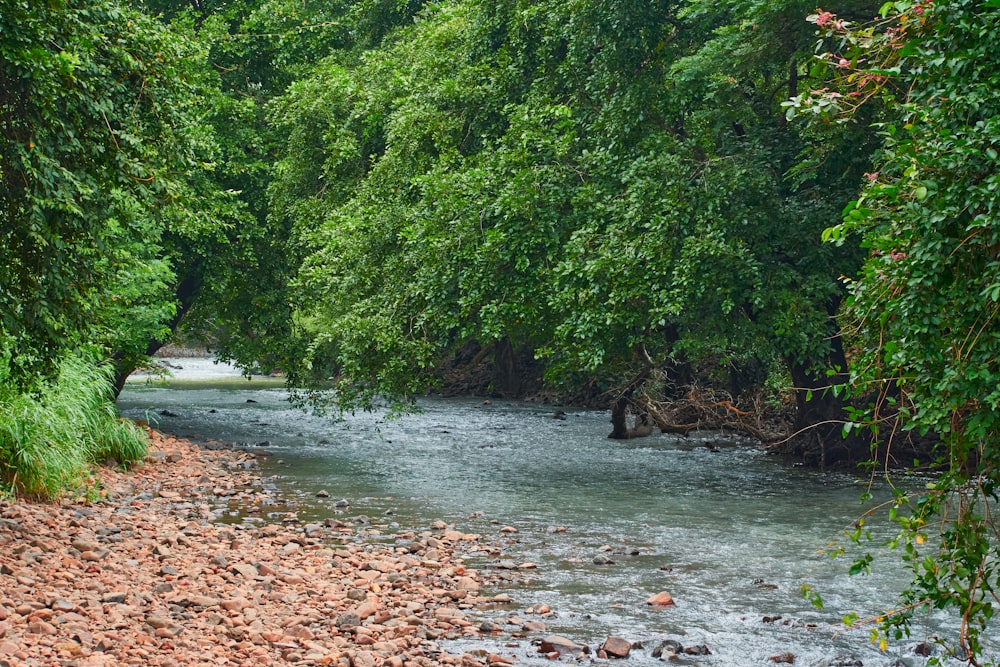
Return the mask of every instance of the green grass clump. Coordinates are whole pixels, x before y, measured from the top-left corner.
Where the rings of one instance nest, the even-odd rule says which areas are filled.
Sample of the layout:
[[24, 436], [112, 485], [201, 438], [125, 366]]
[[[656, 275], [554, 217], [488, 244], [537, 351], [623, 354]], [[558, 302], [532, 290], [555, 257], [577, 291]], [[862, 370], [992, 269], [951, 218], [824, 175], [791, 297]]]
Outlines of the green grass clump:
[[95, 463], [110, 460], [122, 465], [141, 459], [146, 455], [149, 443], [146, 433], [129, 421], [119, 420], [112, 396], [112, 368], [85, 356], [64, 359], [58, 378], [31, 393], [22, 393], [0, 386], [0, 480], [6, 492], [15, 495], [51, 499], [87, 484], [89, 468]]

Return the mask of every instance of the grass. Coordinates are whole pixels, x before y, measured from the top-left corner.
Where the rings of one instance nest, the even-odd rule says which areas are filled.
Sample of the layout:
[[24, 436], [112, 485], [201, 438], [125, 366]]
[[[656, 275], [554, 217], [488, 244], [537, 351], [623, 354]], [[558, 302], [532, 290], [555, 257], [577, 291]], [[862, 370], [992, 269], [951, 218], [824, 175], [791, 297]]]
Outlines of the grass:
[[146, 433], [130, 422], [119, 419], [112, 398], [112, 368], [86, 357], [71, 357], [64, 360], [58, 379], [32, 393], [18, 393], [0, 386], [0, 482], [8, 494], [50, 499], [86, 486], [90, 478], [89, 471], [95, 463], [113, 462], [122, 465], [144, 458], [149, 447]]

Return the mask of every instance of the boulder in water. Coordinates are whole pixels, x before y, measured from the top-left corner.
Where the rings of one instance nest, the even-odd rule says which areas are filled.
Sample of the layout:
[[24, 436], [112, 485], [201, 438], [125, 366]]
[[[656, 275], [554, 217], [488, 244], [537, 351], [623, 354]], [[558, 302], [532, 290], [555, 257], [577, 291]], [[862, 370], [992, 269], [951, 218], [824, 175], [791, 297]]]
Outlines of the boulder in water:
[[547, 654], [554, 653], [558, 653], [560, 656], [567, 655], [577, 658], [590, 653], [590, 649], [585, 645], [578, 644], [565, 637], [557, 635], [548, 635], [542, 639], [539, 648], [539, 652]]
[[654, 595], [646, 600], [647, 605], [655, 607], [666, 607], [676, 605], [670, 593], [664, 591]]
[[683, 647], [681, 643], [675, 640], [668, 639], [662, 641], [659, 646], [653, 649], [652, 653], [652, 657], [664, 660], [669, 660], [676, 659], [677, 655], [683, 651]]
[[601, 646], [600, 650], [604, 652], [607, 657], [616, 658], [628, 658], [632, 647], [630, 642], [622, 637], [618, 636], [609, 636]]

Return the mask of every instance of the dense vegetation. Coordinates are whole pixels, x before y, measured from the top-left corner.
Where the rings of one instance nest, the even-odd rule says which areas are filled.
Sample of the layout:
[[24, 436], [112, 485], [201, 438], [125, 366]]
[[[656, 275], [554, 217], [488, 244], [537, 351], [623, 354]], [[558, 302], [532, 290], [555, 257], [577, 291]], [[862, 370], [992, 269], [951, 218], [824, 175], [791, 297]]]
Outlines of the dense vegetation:
[[[783, 449], [822, 465], [857, 456], [859, 444], [881, 468], [905, 464], [916, 432], [937, 445], [935, 466], [945, 471], [921, 497], [897, 496], [898, 545], [916, 571], [905, 612], [886, 617], [882, 630], [905, 632], [910, 611], [926, 605], [954, 608], [965, 622], [956, 647], [976, 657], [996, 599], [990, 504], [996, 497], [1000, 275], [998, 268], [998, 9], [996, 0], [887, 3], [842, 0], [832, 14], [796, 0], [657, 1], [303, 0], [52, 0], [42, 4], [0, 0], [0, 405], [0, 472], [13, 492], [51, 495], [78, 479], [84, 461], [141, 457], [142, 437], [109, 417], [109, 398], [132, 369], [172, 336], [204, 339], [222, 356], [248, 368], [281, 369], [307, 400], [325, 396], [344, 409], [412, 399], [472, 376], [467, 388], [503, 395], [555, 391], [612, 406], [615, 436], [634, 435], [648, 421], [668, 430], [723, 423], [761, 437], [793, 435]], [[785, 427], [764, 427], [764, 418], [780, 404], [788, 407]]]

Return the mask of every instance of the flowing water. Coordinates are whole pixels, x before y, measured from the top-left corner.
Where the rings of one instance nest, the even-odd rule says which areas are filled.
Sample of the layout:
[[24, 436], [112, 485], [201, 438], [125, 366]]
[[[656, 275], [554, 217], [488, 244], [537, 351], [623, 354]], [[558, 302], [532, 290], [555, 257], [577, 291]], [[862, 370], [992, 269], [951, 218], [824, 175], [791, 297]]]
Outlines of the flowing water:
[[[308, 516], [368, 517], [386, 533], [424, 529], [437, 519], [483, 536], [481, 551], [469, 555], [467, 564], [511, 579], [489, 593], [505, 592], [514, 599], [510, 606], [474, 612], [474, 617], [501, 622], [513, 616], [546, 622], [548, 630], [594, 647], [611, 634], [641, 643], [627, 664], [661, 664], [651, 652], [663, 639], [675, 639], [686, 647], [705, 645], [711, 654], [682, 656], [678, 665], [768, 665], [788, 653], [798, 665], [923, 665], [926, 659], [914, 651], [925, 635], [950, 630], [945, 619], [920, 617], [915, 636], [880, 651], [870, 643], [867, 628], [845, 630], [838, 620], [849, 611], [865, 617], [890, 608], [908, 578], [892, 557], [878, 556], [873, 577], [848, 577], [849, 557], [834, 559], [817, 552], [832, 542], [847, 544], [842, 534], [869, 508], [859, 502], [869, 483], [854, 476], [793, 467], [736, 438], [709, 434], [688, 438], [660, 435], [629, 441], [608, 440], [609, 414], [523, 402], [429, 399], [420, 402], [421, 413], [390, 421], [366, 413], [337, 422], [305, 414], [287, 404], [285, 391], [276, 382], [240, 380], [227, 368], [187, 359], [173, 362], [185, 368], [170, 385], [131, 380], [118, 403], [124, 416], [154, 419], [162, 431], [241, 444], [271, 454], [261, 458], [261, 469], [289, 497], [305, 504], [301, 511]], [[527, 640], [508, 637], [442, 646], [454, 653], [481, 647], [519, 657], [519, 664], [548, 664]], [[660, 591], [670, 591], [677, 605], [660, 610], [647, 607], [644, 600]], [[823, 596], [825, 608], [818, 610], [802, 598], [802, 585], [810, 585]], [[527, 614], [535, 604], [547, 604], [553, 613], [543, 618]], [[877, 502], [890, 496], [882, 481], [871, 488]], [[871, 520], [876, 537], [889, 535], [889, 528]], [[350, 500], [349, 511], [334, 508], [340, 499]], [[526, 562], [538, 565], [536, 569], [508, 569]]]

